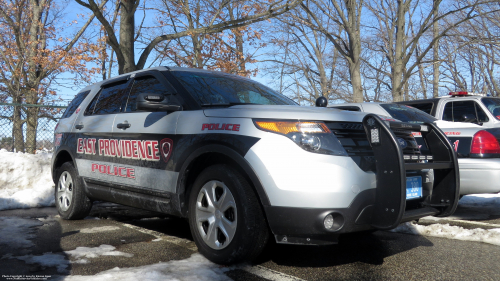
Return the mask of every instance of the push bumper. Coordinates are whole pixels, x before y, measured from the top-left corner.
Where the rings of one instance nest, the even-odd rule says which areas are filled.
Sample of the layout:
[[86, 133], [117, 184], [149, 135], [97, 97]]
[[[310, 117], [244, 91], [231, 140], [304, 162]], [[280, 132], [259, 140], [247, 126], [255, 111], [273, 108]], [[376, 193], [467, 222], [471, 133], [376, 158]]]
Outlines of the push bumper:
[[[438, 216], [447, 216], [453, 213], [457, 207], [459, 196], [459, 183], [458, 162], [452, 146], [442, 131], [432, 124], [426, 124], [420, 125], [396, 122], [391, 122], [387, 124], [376, 115], [368, 114], [362, 122], [376, 160], [376, 188], [365, 190], [359, 193], [347, 208], [302, 208], [271, 206], [266, 206], [265, 209], [269, 224], [278, 243], [297, 244], [329, 244], [336, 243], [339, 234], [374, 229], [379, 229], [383, 230], [395, 228], [400, 223], [431, 215]], [[406, 161], [397, 139], [392, 130], [400, 130], [421, 132], [422, 136], [428, 145], [430, 155], [423, 155], [422, 161]], [[433, 175], [434, 180], [429, 183], [423, 183], [422, 197], [417, 200], [406, 200], [406, 176], [418, 174], [424, 178]], [[325, 219], [328, 215], [332, 215], [333, 221], [333, 227], [329, 229], [325, 225]]]

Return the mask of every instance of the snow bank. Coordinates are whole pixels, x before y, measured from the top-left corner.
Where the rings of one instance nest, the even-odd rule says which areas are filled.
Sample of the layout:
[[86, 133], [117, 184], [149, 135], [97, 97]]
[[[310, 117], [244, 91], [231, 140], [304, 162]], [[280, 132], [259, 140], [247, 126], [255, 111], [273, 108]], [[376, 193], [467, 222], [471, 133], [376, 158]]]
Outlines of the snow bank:
[[416, 224], [413, 222], [407, 222], [390, 231], [416, 235], [420, 235], [437, 237], [460, 240], [467, 241], [482, 242], [500, 246], [500, 229], [496, 228], [497, 229], [464, 229], [463, 227], [455, 226], [451, 226], [448, 224], [434, 224], [426, 226]]
[[51, 162], [52, 154], [44, 152], [37, 154], [17, 153], [9, 152], [4, 149], [0, 150], [0, 210], [49, 206], [54, 206], [54, 184], [51, 177]]
[[193, 254], [190, 258], [183, 260], [177, 260], [138, 267], [126, 268], [114, 268], [97, 274], [92, 276], [68, 276], [63, 279], [69, 281], [110, 281], [114, 280], [127, 281], [145, 280], [152, 281], [174, 280], [187, 281], [193, 281], [232, 280], [223, 273], [231, 268], [225, 267], [221, 267], [209, 261], [199, 254]]

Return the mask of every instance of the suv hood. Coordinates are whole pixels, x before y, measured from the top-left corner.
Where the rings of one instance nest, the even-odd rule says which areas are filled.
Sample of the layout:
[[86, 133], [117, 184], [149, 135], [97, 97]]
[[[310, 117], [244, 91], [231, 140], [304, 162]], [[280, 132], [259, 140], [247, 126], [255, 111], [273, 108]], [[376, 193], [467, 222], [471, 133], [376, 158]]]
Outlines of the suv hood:
[[332, 108], [285, 105], [237, 105], [226, 108], [218, 108], [204, 109], [205, 116], [210, 117], [250, 118], [284, 119], [300, 120], [335, 121], [357, 122], [361, 122], [366, 113], [358, 112], [345, 111]]

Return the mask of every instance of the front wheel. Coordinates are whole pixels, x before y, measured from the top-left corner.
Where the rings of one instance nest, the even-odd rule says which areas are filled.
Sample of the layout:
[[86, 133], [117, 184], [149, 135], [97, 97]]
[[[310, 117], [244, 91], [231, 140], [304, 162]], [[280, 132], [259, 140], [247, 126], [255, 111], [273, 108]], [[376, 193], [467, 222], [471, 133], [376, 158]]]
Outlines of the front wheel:
[[92, 203], [85, 194], [83, 187], [82, 179], [78, 175], [77, 171], [71, 162], [65, 162], [61, 167], [56, 170], [56, 175], [58, 180], [55, 189], [55, 202], [58, 212], [63, 219], [71, 220], [82, 219], [86, 217], [90, 212], [92, 205]]
[[242, 261], [250, 261], [256, 258], [263, 250], [268, 240], [268, 230], [264, 215], [256, 194], [248, 182], [239, 172], [227, 165], [220, 165], [209, 166], [197, 177], [189, 197], [189, 220], [191, 232], [200, 252], [211, 261], [221, 264], [229, 264]]

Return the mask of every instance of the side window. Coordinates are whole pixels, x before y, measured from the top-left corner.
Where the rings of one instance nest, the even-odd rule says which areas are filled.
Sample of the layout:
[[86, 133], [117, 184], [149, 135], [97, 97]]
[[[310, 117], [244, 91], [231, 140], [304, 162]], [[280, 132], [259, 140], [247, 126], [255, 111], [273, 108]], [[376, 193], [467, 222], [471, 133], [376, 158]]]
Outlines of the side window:
[[474, 102], [477, 114], [477, 122], [488, 122], [489, 120], [489, 119], [486, 114], [482, 109], [478, 103]]
[[90, 92], [91, 91], [85, 91], [77, 94], [66, 109], [64, 113], [61, 118], [67, 118], [71, 116], [80, 105]]
[[95, 115], [100, 114], [108, 114], [120, 112], [123, 103], [127, 93], [127, 84], [125, 80], [124, 82], [117, 84], [113, 84], [102, 89], [101, 91], [94, 99], [90, 104], [85, 113], [86, 116], [91, 114]]
[[465, 121], [464, 118], [465, 115], [472, 115], [473, 117], [477, 117], [474, 103], [476, 102], [472, 101], [455, 101], [457, 102], [453, 102], [453, 121], [456, 122], [461, 122]]
[[449, 102], [445, 104], [444, 112], [443, 113], [443, 117], [442, 119], [446, 121], [453, 121], [453, 102]]
[[134, 80], [133, 85], [129, 94], [125, 109], [125, 112], [131, 112], [136, 111], [136, 99], [139, 94], [144, 93], [148, 93], [166, 95], [170, 93], [161, 82], [154, 77], [150, 76], [146, 76], [142, 77], [139, 77]]
[[407, 104], [422, 111], [426, 112], [427, 114], [431, 114], [432, 109], [433, 107], [433, 103], [417, 103], [413, 104]]

